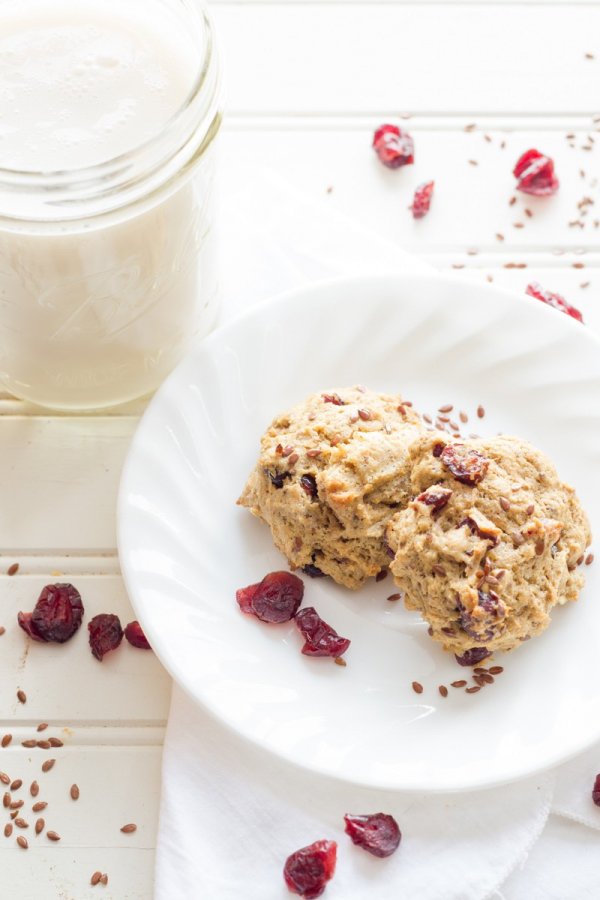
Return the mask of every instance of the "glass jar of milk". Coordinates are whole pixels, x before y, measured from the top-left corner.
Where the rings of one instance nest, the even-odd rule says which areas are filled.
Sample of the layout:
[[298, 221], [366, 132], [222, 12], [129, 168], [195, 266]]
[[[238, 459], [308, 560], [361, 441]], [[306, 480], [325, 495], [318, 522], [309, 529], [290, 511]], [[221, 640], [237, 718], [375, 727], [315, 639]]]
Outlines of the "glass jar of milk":
[[117, 404], [153, 391], [191, 345], [214, 325], [219, 303], [212, 214], [213, 184], [213, 142], [220, 125], [218, 68], [210, 24], [201, 2], [189, 0], [0, 0], [0, 377], [0, 381], [13, 394], [45, 406], [63, 409], [99, 408]]

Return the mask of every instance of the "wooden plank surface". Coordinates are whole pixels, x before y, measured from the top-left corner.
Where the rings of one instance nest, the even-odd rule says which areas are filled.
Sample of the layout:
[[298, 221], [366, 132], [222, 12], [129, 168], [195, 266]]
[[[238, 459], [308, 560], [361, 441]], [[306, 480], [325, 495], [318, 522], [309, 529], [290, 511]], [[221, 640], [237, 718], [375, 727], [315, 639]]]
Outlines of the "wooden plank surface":
[[553, 4], [541, 8], [535, 4], [448, 4], [310, 3], [244, 4], [215, 4], [213, 12], [226, 65], [230, 112], [339, 114], [384, 111], [475, 113], [496, 114], [506, 112], [534, 117], [542, 113], [593, 113], [599, 109], [598, 75], [600, 59], [588, 60], [584, 54], [595, 52], [600, 26], [600, 7], [596, 4]]

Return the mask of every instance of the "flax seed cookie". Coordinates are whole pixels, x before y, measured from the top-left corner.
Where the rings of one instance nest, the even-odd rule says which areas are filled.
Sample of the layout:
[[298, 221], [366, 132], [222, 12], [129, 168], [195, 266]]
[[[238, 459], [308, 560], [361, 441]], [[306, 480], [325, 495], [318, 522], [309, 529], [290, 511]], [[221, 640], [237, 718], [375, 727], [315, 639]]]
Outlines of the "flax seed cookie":
[[294, 568], [301, 568], [311, 576], [328, 575], [340, 584], [354, 590], [389, 565], [390, 558], [384, 539], [385, 529], [392, 515], [405, 507], [411, 497], [408, 451], [411, 442], [423, 432], [420, 416], [399, 397], [375, 393], [359, 387], [327, 391], [312, 395], [290, 410], [276, 417], [261, 439], [260, 457], [238, 501], [269, 525], [275, 545], [283, 552]]
[[541, 452], [518, 438], [505, 436], [457, 442], [440, 433], [429, 433], [413, 443], [410, 454], [412, 500], [406, 509], [394, 516], [387, 529], [387, 541], [395, 555], [390, 567], [397, 584], [405, 593], [406, 607], [420, 611], [429, 624], [432, 636], [467, 665], [476, 663], [496, 650], [510, 650], [543, 631], [549, 625], [552, 606], [576, 600], [584, 582], [579, 566], [591, 538], [588, 522], [573, 489], [561, 481], [553, 465]]

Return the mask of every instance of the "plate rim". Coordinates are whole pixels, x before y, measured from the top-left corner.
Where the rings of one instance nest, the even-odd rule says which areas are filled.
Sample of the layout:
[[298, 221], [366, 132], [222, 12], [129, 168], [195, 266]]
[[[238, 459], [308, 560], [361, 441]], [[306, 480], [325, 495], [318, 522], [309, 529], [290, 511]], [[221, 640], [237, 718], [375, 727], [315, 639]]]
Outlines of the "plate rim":
[[[487, 302], [505, 299], [537, 311], [534, 315], [552, 317], [559, 330], [570, 330], [595, 348], [600, 359], [600, 337], [576, 320], [534, 299], [525, 293], [490, 284], [480, 284], [462, 276], [454, 276], [433, 270], [429, 272], [390, 272], [329, 277], [271, 295], [256, 303], [222, 323], [186, 354], [153, 395], [136, 428], [128, 449], [120, 476], [116, 508], [116, 527], [118, 556], [124, 585], [135, 613], [140, 615], [134, 582], [135, 577], [124, 547], [124, 514], [127, 504], [129, 473], [133, 467], [138, 445], [143, 441], [144, 431], [158, 406], [177, 381], [182, 370], [230, 331], [235, 331], [247, 320], [263, 315], [276, 305], [293, 302], [299, 297], [367, 285], [373, 291], [374, 285], [389, 286], [397, 285], [397, 289], [406, 291], [407, 281], [414, 284], [435, 282], [456, 288], [457, 284], [490, 296]], [[207, 694], [198, 696], [187, 683], [185, 673], [180, 671], [175, 657], [166, 659], [163, 653], [153, 650], [160, 662], [180, 689], [203, 711], [235, 737], [307, 773], [370, 789], [400, 791], [409, 793], [450, 794], [492, 789], [543, 774], [574, 758], [600, 740], [600, 717], [594, 737], [586, 737], [585, 742], [575, 741], [542, 765], [533, 764], [524, 770], [490, 780], [481, 778], [449, 785], [433, 773], [424, 781], [411, 783], [396, 779], [393, 783], [339, 774], [326, 766], [313, 762], [305, 764], [291, 753], [272, 746], [268, 738], [250, 734], [223, 716]], [[153, 631], [148, 628], [150, 640]]]

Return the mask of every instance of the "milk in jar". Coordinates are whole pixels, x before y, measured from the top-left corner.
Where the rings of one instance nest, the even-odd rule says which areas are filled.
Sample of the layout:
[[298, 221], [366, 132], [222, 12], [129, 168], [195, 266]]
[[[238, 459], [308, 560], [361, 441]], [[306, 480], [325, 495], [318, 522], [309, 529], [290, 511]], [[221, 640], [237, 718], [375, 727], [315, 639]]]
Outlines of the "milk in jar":
[[219, 127], [218, 72], [210, 24], [197, 0], [71, 0], [0, 1], [0, 348], [0, 381], [16, 395], [46, 406], [68, 409], [110, 406], [153, 391], [191, 345], [214, 325], [218, 303], [213, 220], [213, 139]]

